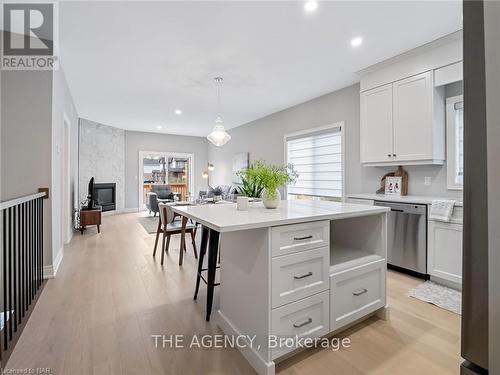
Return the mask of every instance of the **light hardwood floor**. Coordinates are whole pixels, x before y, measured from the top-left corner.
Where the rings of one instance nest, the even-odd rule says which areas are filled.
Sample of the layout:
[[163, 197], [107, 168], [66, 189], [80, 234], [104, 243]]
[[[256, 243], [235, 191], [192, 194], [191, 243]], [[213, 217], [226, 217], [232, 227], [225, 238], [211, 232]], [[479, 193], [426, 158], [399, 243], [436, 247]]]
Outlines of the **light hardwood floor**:
[[[56, 279], [49, 280], [31, 317], [7, 365], [9, 369], [50, 368], [53, 375], [104, 374], [254, 374], [253, 370], [236, 349], [156, 349], [151, 334], [203, 334], [222, 333], [214, 322], [206, 323], [204, 317], [205, 288], [202, 284], [198, 302], [193, 301], [196, 263], [189, 244], [183, 267], [178, 266], [178, 236], [172, 241], [170, 253], [166, 258], [164, 268], [159, 265], [159, 256], [152, 258], [153, 234], [147, 234], [136, 218], [144, 214], [135, 213], [104, 217], [100, 235], [94, 228], [89, 228], [83, 236], [76, 234], [66, 251]], [[460, 316], [406, 296], [406, 292], [422, 281], [390, 271], [388, 282], [388, 297], [391, 308], [391, 319], [387, 322], [372, 318], [344, 332], [340, 337], [350, 337], [352, 346], [333, 353], [330, 349], [308, 350], [278, 365], [277, 370], [280, 374], [337, 374], [341, 375], [370, 374], [459, 374]]]

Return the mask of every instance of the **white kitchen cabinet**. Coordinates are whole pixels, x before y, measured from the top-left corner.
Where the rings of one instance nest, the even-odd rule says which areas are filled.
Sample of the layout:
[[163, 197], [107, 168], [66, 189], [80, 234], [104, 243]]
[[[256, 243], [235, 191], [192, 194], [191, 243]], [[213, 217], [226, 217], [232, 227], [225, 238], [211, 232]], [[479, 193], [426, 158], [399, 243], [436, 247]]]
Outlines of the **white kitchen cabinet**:
[[361, 92], [361, 114], [360, 141], [361, 161], [366, 165], [404, 165], [427, 164], [443, 164], [445, 147], [445, 109], [444, 89], [434, 87], [432, 70], [373, 89]]
[[460, 285], [462, 282], [462, 240], [463, 224], [441, 222], [437, 221], [428, 221], [428, 273], [432, 276]]
[[433, 159], [433, 95], [434, 88], [432, 82], [432, 72], [427, 72], [393, 83], [393, 112], [394, 158], [399, 161], [405, 161], [426, 160]]
[[362, 162], [384, 162], [392, 160], [393, 142], [393, 131], [392, 110], [393, 92], [392, 83], [370, 90], [361, 93], [360, 101], [361, 111], [361, 129], [360, 134], [361, 148], [361, 158]]

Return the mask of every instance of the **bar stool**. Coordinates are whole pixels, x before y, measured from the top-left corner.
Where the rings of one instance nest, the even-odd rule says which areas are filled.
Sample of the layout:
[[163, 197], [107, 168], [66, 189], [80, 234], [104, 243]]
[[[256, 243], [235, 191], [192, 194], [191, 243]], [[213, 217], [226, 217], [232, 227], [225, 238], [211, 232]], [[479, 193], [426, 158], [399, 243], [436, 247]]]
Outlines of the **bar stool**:
[[[213, 303], [214, 287], [220, 285], [220, 283], [215, 283], [216, 270], [221, 267], [216, 265], [218, 257], [220, 233], [203, 225], [202, 228], [202, 234], [200, 250], [198, 261], [198, 265], [196, 285], [194, 296], [194, 300], [196, 300], [198, 293], [201, 279], [207, 284], [206, 318], [206, 322], [210, 321], [210, 317]], [[203, 262], [207, 249], [208, 244], [208, 263], [207, 268], [203, 268]], [[206, 280], [202, 273], [207, 270], [207, 278]]]

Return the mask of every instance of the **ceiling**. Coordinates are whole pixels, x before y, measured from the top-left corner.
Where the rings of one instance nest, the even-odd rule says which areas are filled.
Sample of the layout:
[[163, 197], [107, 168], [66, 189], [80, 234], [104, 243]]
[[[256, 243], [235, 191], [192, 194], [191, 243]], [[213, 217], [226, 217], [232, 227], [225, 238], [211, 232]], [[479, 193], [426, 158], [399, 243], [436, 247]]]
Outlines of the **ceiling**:
[[[358, 82], [356, 71], [450, 33], [461, 29], [461, 1], [455, 1], [338, 1], [320, 2], [316, 12], [304, 12], [304, 1], [250, 2], [135, 1], [89, 2], [66, 1], [60, 3], [60, 46], [61, 62], [80, 117], [125, 129], [188, 135], [205, 136], [211, 131], [216, 115], [216, 90], [213, 78], [218, 75], [225, 77], [222, 88], [222, 115], [226, 128], [234, 127]], [[356, 48], [351, 47], [350, 40], [357, 36], [363, 36], [363, 44]], [[182, 109], [182, 115], [175, 115], [174, 109]]]

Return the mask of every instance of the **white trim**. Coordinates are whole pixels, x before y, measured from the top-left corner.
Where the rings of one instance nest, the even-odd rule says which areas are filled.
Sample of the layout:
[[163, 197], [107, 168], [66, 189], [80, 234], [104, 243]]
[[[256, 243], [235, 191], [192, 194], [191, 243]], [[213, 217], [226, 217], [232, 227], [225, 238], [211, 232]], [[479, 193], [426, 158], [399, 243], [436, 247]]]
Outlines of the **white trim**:
[[[345, 201], [346, 196], [345, 177], [345, 121], [340, 121], [338, 122], [313, 128], [302, 130], [296, 132], [288, 133], [283, 136], [284, 150], [284, 157], [285, 165], [289, 164], [288, 163], [287, 140], [289, 138], [300, 136], [306, 136], [313, 133], [339, 128], [340, 128], [341, 139], [342, 171], [342, 195], [341, 200]], [[287, 186], [285, 186], [284, 191], [285, 196], [288, 197]]]
[[[164, 156], [168, 157], [181, 158], [189, 158], [189, 183], [190, 191], [194, 194], [195, 191], [197, 191], [194, 182], [194, 157], [195, 157], [194, 153], [188, 153], [169, 151], [139, 151], [139, 164], [137, 180], [138, 180], [138, 207], [144, 207], [143, 196], [143, 160], [146, 155]], [[168, 175], [168, 168], [167, 173]]]
[[447, 181], [447, 190], [463, 190], [463, 184], [455, 184], [455, 178], [456, 172], [455, 168], [456, 160], [456, 139], [455, 108], [455, 104], [459, 102], [463, 102], [463, 95], [459, 95], [457, 96], [446, 98], [446, 137]]
[[[62, 193], [61, 209], [63, 213], [61, 218], [62, 224], [61, 233], [62, 231], [62, 243], [67, 244], [71, 241], [73, 234], [72, 230], [74, 226], [73, 218], [74, 214], [70, 214], [70, 209], [72, 213], [74, 209], [74, 203], [71, 199], [71, 128], [72, 126], [69, 118], [65, 112], [63, 112], [63, 154], [61, 160], [62, 185], [61, 188]], [[67, 156], [67, 160], [63, 159]], [[65, 165], [67, 167], [63, 170]], [[66, 156], [64, 150], [66, 150]]]
[[53, 260], [53, 265], [44, 266], [43, 269], [43, 278], [46, 279], [55, 278], [58, 270], [63, 258], [64, 254], [64, 247], [61, 247], [56, 258], [56, 259]]

